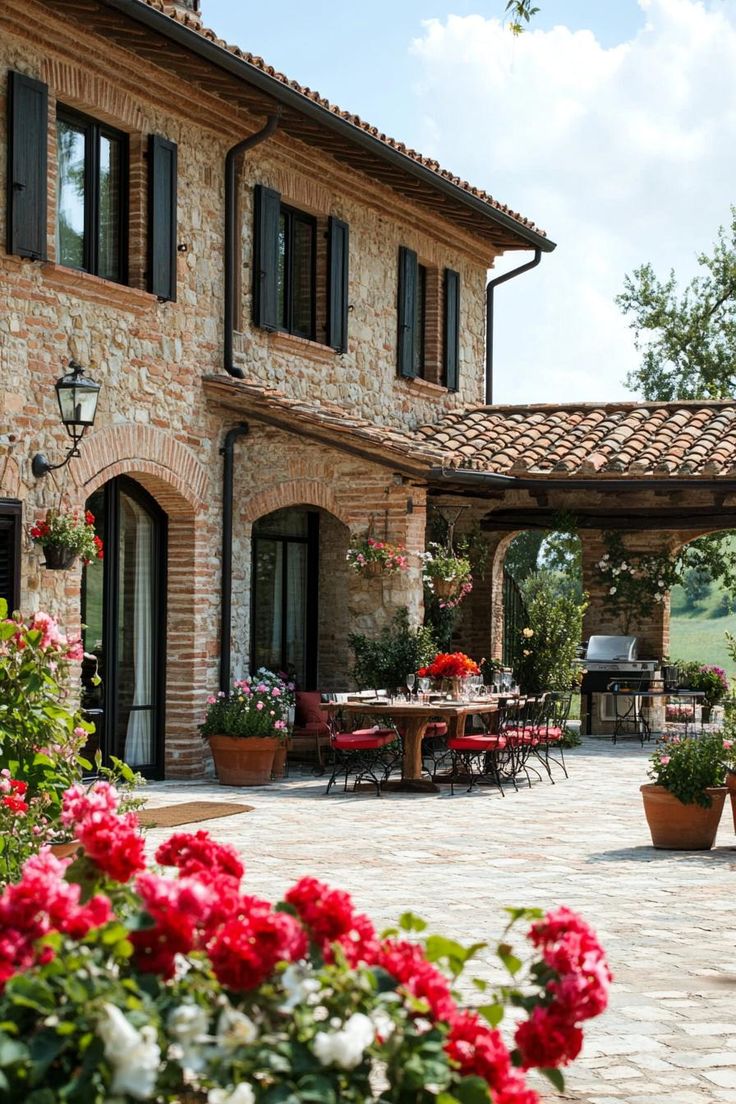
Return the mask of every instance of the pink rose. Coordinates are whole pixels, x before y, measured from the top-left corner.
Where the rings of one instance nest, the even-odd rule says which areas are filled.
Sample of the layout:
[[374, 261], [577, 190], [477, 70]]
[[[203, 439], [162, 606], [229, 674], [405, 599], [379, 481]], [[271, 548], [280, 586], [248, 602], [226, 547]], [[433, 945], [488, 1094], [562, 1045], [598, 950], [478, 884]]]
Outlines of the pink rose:
[[662, 756], [659, 761], [661, 766], [665, 766], [669, 764], [671, 760], [669, 756]]

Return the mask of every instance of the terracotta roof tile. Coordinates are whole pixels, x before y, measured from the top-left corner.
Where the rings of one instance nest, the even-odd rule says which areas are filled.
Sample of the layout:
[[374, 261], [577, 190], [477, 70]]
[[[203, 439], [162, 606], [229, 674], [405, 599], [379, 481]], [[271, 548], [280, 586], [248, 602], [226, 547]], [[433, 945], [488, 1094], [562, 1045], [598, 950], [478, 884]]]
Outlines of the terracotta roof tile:
[[430, 440], [445, 452], [445, 466], [530, 477], [553, 473], [563, 477], [662, 477], [724, 477], [736, 473], [736, 401], [664, 403], [628, 403], [482, 407], [446, 415], [437, 425], [421, 427], [415, 434], [421, 442]]
[[349, 112], [332, 103], [318, 92], [291, 79], [268, 64], [260, 57], [231, 44], [220, 38], [211, 29], [201, 26], [197, 20], [184, 13], [165, 11], [162, 0], [138, 0], [141, 4], [160, 11], [174, 21], [185, 26], [245, 63], [251, 66], [352, 125], [446, 181], [456, 186], [541, 237], [547, 237], [546, 231], [536, 226], [534, 222], [497, 200], [484, 190], [475, 186], [444, 168], [435, 160], [424, 155], [387, 135], [355, 114]]

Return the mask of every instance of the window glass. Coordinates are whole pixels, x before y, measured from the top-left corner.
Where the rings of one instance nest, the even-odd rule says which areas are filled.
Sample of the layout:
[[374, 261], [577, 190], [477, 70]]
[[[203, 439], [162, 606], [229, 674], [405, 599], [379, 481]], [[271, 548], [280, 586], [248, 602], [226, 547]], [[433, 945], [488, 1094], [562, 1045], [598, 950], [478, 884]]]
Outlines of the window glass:
[[57, 123], [58, 177], [57, 194], [57, 258], [59, 263], [76, 268], [86, 268], [85, 229], [86, 183], [85, 166], [86, 162], [87, 140], [85, 128], [60, 119]]
[[102, 134], [100, 138], [99, 169], [99, 216], [98, 239], [98, 275], [116, 281], [121, 279], [120, 262], [121, 255], [122, 165], [121, 143], [118, 139]]
[[299, 508], [288, 508], [276, 511], [257, 520], [254, 524], [254, 535], [283, 536], [306, 539], [308, 532], [308, 518], [307, 511]]
[[314, 332], [313, 317], [313, 268], [314, 246], [314, 225], [312, 221], [294, 216], [293, 222], [292, 291], [292, 331], [302, 336], [311, 338]]

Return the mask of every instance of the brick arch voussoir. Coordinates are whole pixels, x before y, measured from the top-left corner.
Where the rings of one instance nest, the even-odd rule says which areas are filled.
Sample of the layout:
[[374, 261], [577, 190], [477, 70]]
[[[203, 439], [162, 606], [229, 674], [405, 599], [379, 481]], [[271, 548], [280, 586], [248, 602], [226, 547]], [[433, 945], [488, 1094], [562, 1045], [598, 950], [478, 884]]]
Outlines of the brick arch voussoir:
[[277, 510], [299, 505], [316, 506], [331, 514], [348, 527], [354, 519], [340, 502], [334, 491], [318, 480], [303, 479], [287, 481], [252, 496], [244, 503], [242, 514], [245, 523], [252, 523], [260, 518]]
[[139, 481], [170, 516], [198, 513], [207, 503], [209, 484], [208, 473], [192, 451], [165, 432], [145, 426], [125, 424], [102, 429], [86, 439], [75, 474], [77, 484], [87, 497], [110, 479], [127, 474]]

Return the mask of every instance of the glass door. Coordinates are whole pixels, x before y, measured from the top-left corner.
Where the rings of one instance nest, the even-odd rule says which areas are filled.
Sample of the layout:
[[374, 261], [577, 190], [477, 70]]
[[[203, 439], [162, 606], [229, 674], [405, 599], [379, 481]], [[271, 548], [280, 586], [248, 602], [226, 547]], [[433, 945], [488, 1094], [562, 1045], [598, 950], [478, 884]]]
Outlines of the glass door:
[[96, 724], [96, 733], [87, 750], [87, 758], [99, 748], [105, 760], [113, 755], [150, 777], [161, 777], [163, 762], [163, 702], [165, 638], [164, 577], [166, 530], [166, 517], [150, 496], [131, 479], [123, 478], [112, 480], [90, 498], [86, 506], [95, 517], [95, 526], [104, 541], [106, 559], [89, 564], [83, 571], [82, 600], [83, 639], [85, 655], [82, 671], [83, 705], [88, 719]]
[[317, 512], [303, 509], [284, 509], [266, 516], [255, 523], [253, 531], [253, 560], [251, 669], [255, 671], [262, 666], [291, 674], [302, 689], [315, 689], [317, 673], [317, 634], [319, 516]]

